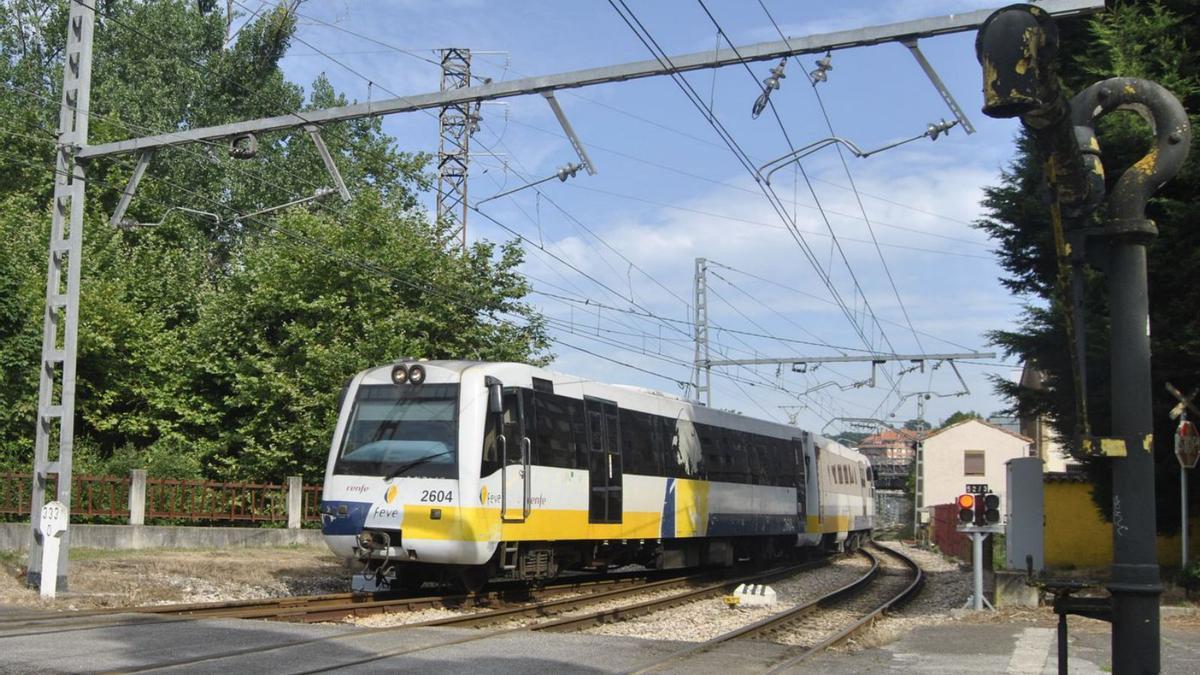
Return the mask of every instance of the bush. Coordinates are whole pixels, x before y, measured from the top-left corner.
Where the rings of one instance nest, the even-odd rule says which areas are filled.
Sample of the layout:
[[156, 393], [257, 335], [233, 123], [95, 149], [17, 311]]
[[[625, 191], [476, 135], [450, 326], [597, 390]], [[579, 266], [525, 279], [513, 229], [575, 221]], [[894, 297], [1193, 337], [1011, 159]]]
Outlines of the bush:
[[1179, 573], [1178, 585], [1185, 589], [1189, 598], [1196, 594], [1200, 589], [1200, 560], [1194, 560]]

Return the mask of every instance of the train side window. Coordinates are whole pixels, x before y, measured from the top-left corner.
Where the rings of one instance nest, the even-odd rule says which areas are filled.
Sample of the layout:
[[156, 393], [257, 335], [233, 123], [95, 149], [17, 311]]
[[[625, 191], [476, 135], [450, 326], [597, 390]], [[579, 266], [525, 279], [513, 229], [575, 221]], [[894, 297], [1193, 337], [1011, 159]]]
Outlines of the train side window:
[[509, 390], [503, 394], [504, 412], [499, 414], [488, 414], [485, 423], [484, 446], [481, 467], [481, 475], [486, 477], [501, 467], [503, 450], [498, 441], [498, 431], [504, 434], [510, 464], [520, 460], [520, 448], [521, 438], [518, 423], [518, 405], [516, 392]]
[[589, 469], [589, 454], [585, 412], [583, 402], [575, 399], [569, 399], [568, 406], [571, 411], [571, 427], [575, 450], [575, 460], [574, 467], [578, 469]]
[[620, 422], [626, 471], [643, 475], [661, 475], [658, 454], [654, 445], [655, 436], [653, 416], [647, 413], [632, 410], [620, 409]]
[[497, 426], [498, 414], [488, 413], [485, 422], [485, 426], [481, 467], [481, 476], [485, 477], [500, 469], [499, 450], [497, 439]]
[[562, 468], [575, 468], [575, 445], [572, 427], [572, 412], [569, 406], [570, 398], [539, 392], [535, 394], [535, 405], [536, 435], [533, 439], [536, 454], [541, 464]]

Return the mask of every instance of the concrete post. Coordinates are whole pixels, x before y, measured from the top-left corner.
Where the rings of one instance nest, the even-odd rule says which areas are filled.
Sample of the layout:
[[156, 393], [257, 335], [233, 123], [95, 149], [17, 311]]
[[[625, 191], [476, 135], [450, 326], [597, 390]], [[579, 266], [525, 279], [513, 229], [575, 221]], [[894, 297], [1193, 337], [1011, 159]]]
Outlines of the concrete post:
[[141, 469], [135, 469], [130, 472], [129, 507], [129, 525], [144, 525], [146, 497], [146, 471]]
[[303, 486], [301, 477], [295, 476], [288, 476], [287, 481], [288, 488], [287, 501], [288, 529], [298, 529], [301, 527], [303, 507]]

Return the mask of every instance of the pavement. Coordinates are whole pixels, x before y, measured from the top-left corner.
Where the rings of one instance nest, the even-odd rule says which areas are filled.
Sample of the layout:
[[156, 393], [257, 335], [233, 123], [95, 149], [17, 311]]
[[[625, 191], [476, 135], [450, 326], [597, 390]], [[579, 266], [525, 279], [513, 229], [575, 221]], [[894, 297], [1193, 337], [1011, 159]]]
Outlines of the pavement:
[[[341, 672], [492, 673], [614, 673], [635, 671], [684, 647], [686, 643], [583, 634], [548, 634], [517, 630], [505, 632], [442, 628], [413, 628], [375, 632], [340, 624], [309, 625], [237, 620], [197, 620], [139, 615], [80, 617], [65, 622], [58, 614], [52, 626], [28, 619], [29, 611], [0, 607], [0, 673], [59, 673], [126, 671], [152, 667], [170, 672], [216, 673], [243, 672], [306, 673], [337, 669]], [[955, 622], [947, 625], [921, 626], [888, 645], [863, 650], [825, 652], [788, 670], [829, 675], [877, 673], [1057, 674], [1055, 629], [1032, 624]], [[681, 661], [666, 662], [654, 672], [738, 674], [763, 672], [785, 657], [785, 648], [770, 642], [747, 641]], [[1107, 625], [1094, 623], [1073, 628], [1069, 642], [1071, 674], [1111, 673]], [[1200, 673], [1200, 627], [1167, 624], [1162, 628], [1162, 673]]]

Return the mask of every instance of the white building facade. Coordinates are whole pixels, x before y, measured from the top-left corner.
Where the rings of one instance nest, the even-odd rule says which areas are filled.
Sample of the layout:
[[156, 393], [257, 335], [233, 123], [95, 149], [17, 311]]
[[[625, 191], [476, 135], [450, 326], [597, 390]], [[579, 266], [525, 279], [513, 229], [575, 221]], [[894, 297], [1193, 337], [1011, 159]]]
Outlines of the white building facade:
[[986, 484], [1005, 504], [1006, 464], [1010, 459], [1031, 456], [1033, 440], [977, 419], [969, 419], [933, 432], [924, 438], [922, 479], [924, 491], [923, 507], [955, 502], [958, 496], [966, 491], [966, 485]]

